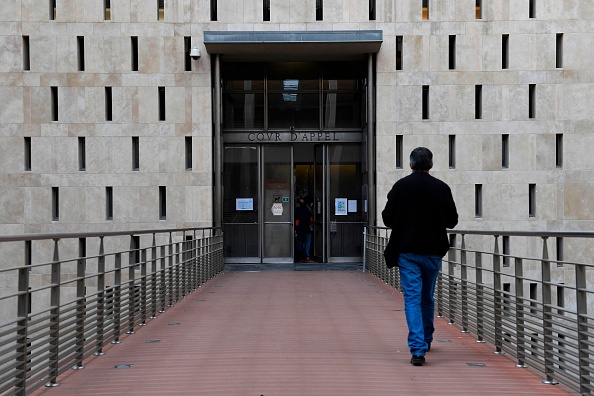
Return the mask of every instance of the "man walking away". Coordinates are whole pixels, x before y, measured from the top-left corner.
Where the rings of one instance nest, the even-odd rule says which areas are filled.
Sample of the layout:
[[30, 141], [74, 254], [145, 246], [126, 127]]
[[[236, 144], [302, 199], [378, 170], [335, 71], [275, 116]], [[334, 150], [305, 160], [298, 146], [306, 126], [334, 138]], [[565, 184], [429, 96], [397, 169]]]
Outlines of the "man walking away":
[[425, 353], [430, 350], [434, 329], [434, 289], [441, 266], [442, 259], [449, 249], [449, 244], [446, 228], [454, 228], [458, 221], [458, 215], [451, 191], [447, 184], [428, 174], [433, 165], [433, 156], [430, 150], [424, 147], [417, 147], [410, 153], [410, 166], [413, 172], [395, 183], [388, 195], [387, 203], [382, 213], [383, 223], [392, 229], [391, 237], [384, 253], [388, 268], [399, 266], [400, 276], [404, 296], [406, 320], [409, 329], [408, 344], [411, 354], [411, 365], [422, 366], [425, 362]]

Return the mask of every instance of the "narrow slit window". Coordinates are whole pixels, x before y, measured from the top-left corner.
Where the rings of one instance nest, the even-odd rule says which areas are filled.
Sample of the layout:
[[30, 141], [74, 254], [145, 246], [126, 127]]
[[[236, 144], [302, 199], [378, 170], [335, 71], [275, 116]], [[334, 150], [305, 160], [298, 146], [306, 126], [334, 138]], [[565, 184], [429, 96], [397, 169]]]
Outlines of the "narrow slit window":
[[106, 220], [113, 220], [113, 188], [112, 186], [108, 186], [107, 188], [106, 186]]
[[164, 1], [166, 0], [157, 0], [158, 4], [158, 14], [157, 16], [159, 21], [163, 21], [164, 19], [164, 15], [165, 11], [164, 6]]
[[475, 18], [478, 19], [482, 19], [482, 0], [476, 0], [475, 11]]
[[166, 114], [165, 91], [165, 87], [158, 87], [158, 91], [159, 117], [159, 121], [165, 121], [166, 119]]
[[403, 157], [404, 159], [403, 140], [403, 135], [396, 135], [396, 148], [395, 146], [396, 154], [396, 168], [399, 169], [403, 169], [404, 164]]
[[454, 135], [449, 135], [449, 156], [448, 154], [449, 162], [449, 168], [451, 169], [455, 169], [456, 165], [456, 136]]
[[52, 198], [51, 202], [52, 208], [52, 220], [55, 221], [59, 221], [60, 214], [59, 197], [59, 187], [52, 187]]
[[322, 21], [323, 19], [323, 0], [316, 0], [316, 20], [318, 21]]
[[502, 154], [501, 160], [503, 170], [504, 169], [508, 169], [509, 167], [509, 134], [503, 134], [502, 137], [502, 151], [501, 156]]
[[87, 254], [87, 242], [86, 238], [79, 238], [79, 258], [86, 258]]
[[51, 120], [54, 121], [58, 121], [59, 117], [58, 100], [58, 87], [52, 85], [51, 90]]
[[23, 70], [26, 71], [30, 71], [30, 43], [29, 36], [24, 36], [22, 37], [23, 41]]
[[24, 137], [24, 170], [27, 171], [31, 171], [32, 167], [32, 154], [31, 137]]
[[270, 0], [263, 0], [263, 21], [270, 21]]
[[369, 20], [371, 21], [376, 20], [376, 0], [369, 0]]
[[502, 37], [502, 69], [508, 69], [509, 67], [509, 34], [503, 34]]
[[136, 266], [140, 264], [141, 253], [140, 250], [140, 236], [134, 235], [132, 236], [131, 237], [131, 248], [130, 252], [129, 261], [130, 265], [135, 267]]
[[58, 0], [49, 0], [49, 19], [52, 20], [56, 20], [57, 11], [56, 2]]
[[449, 38], [449, 69], [452, 70], [456, 69], [456, 35], [450, 35]]
[[111, 0], [104, 0], [104, 20], [109, 21], [111, 20]]
[[396, 36], [396, 70], [403, 70], [402, 66], [403, 46], [403, 36]]
[[166, 190], [166, 186], [159, 186], [159, 216], [160, 220], [166, 220], [167, 212]]
[[563, 134], [556, 134], [556, 151], [555, 149], [556, 155], [556, 167], [558, 168], [562, 168], [563, 166]]
[[134, 171], [138, 171], [140, 167], [140, 162], [139, 141], [139, 137], [132, 137], [132, 170]]
[[84, 36], [78, 36], [77, 39], [77, 55], [78, 67], [78, 71], [85, 71], [85, 43]]
[[529, 207], [529, 217], [536, 217], [536, 184], [529, 184], [529, 203], [528, 201]]
[[529, 18], [534, 18], [536, 17], [535, 0], [529, 0]]
[[134, 71], [138, 71], [139, 58], [138, 51], [138, 37], [136, 36], [132, 36], [131, 39], [131, 70]]
[[185, 164], [186, 170], [192, 170], [193, 166], [193, 155], [192, 157], [193, 150], [192, 137], [190, 136], [186, 136], [185, 139]]
[[482, 189], [482, 184], [475, 184], [475, 217], [477, 218], [481, 218], [483, 214]]
[[564, 255], [564, 242], [563, 237], [557, 237], [556, 240], [556, 256], [557, 266], [559, 267], [563, 267]]
[[505, 267], [509, 267], [510, 265], [510, 237], [508, 236], [502, 236], [502, 246], [503, 262], [503, 266]]
[[217, 21], [217, 12], [218, 14], [217, 7], [217, 0], [210, 0], [210, 20], [213, 21]]
[[85, 171], [86, 169], [86, 141], [85, 137], [78, 137], [78, 155], [79, 171]]
[[482, 85], [475, 85], [475, 119], [482, 119]]
[[422, 0], [422, 20], [429, 20], [429, 0]]
[[422, 88], [422, 119], [429, 119], [429, 86], [427, 85], [423, 85]]
[[528, 118], [532, 119], [536, 118], [536, 84], [529, 84], [529, 93], [528, 108], [529, 106], [528, 113], [529, 113]]
[[503, 289], [504, 301], [503, 310], [505, 311], [509, 311], [510, 301], [511, 287], [511, 283], [507, 282], [502, 283]]
[[556, 68], [562, 68], [563, 66], [563, 33], [557, 33], [556, 38]]
[[112, 87], [105, 87], [105, 117], [106, 121], [113, 121], [113, 100]]
[[185, 37], [184, 38], [184, 53], [185, 71], [192, 71], [192, 64], [190, 55], [191, 47], [191, 37], [187, 36]]

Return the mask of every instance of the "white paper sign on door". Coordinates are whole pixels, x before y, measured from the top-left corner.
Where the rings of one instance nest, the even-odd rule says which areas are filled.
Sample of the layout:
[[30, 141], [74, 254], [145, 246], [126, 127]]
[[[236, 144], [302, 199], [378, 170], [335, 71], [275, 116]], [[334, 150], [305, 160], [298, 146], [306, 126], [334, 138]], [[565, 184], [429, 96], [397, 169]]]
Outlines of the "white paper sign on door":
[[271, 208], [272, 214], [275, 216], [282, 216], [283, 212], [283, 204], [281, 203], [273, 203], [272, 207]]

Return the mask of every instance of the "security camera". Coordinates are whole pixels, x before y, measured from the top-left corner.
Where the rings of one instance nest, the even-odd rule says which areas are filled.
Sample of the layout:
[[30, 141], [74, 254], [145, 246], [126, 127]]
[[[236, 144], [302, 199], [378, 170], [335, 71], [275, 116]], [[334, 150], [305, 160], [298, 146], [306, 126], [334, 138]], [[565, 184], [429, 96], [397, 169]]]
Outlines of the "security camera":
[[190, 54], [189, 54], [192, 59], [197, 60], [201, 55], [201, 51], [197, 48], [195, 47], [190, 50]]

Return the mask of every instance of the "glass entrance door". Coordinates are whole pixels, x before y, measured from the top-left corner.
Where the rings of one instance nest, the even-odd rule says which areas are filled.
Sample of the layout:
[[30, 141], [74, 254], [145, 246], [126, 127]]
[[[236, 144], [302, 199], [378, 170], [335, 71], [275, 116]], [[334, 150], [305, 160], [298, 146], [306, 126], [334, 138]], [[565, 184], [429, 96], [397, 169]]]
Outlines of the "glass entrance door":
[[263, 187], [263, 256], [262, 261], [276, 263], [293, 262], [293, 213], [292, 184], [293, 180], [292, 163], [292, 146], [263, 145], [263, 169], [262, 173]]
[[361, 157], [361, 145], [357, 144], [345, 145], [337, 145], [322, 144], [314, 146], [314, 229], [313, 234], [314, 256], [321, 262], [360, 262], [362, 255], [362, 235], [364, 223], [365, 202], [363, 200], [363, 187]]

